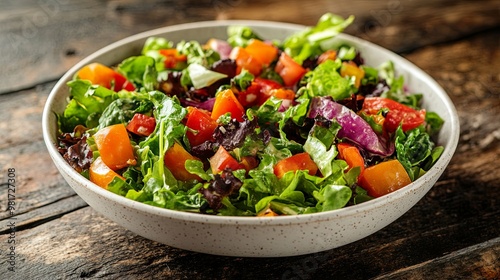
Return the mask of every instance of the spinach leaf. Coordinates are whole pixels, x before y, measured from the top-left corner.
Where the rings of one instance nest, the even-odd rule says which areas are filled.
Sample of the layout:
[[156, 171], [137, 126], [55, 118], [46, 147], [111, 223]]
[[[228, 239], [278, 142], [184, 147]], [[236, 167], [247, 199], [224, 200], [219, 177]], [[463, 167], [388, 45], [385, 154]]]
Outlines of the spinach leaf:
[[425, 120], [426, 124], [426, 129], [428, 133], [432, 136], [439, 132], [439, 131], [442, 127], [444, 123], [444, 121], [437, 113], [433, 112], [426, 112]]
[[435, 144], [431, 140], [429, 135], [420, 128], [415, 128], [404, 133], [400, 125], [397, 130], [395, 142], [397, 158], [405, 168], [408, 173], [411, 180], [413, 181], [418, 178], [420, 171], [421, 164], [429, 157], [431, 156]]
[[158, 83], [157, 78], [156, 61], [151, 56], [136, 56], [130, 57], [121, 62], [118, 67], [118, 71], [124, 75], [127, 79], [135, 84], [139, 88], [143, 87], [145, 91], [151, 91], [155, 89]]

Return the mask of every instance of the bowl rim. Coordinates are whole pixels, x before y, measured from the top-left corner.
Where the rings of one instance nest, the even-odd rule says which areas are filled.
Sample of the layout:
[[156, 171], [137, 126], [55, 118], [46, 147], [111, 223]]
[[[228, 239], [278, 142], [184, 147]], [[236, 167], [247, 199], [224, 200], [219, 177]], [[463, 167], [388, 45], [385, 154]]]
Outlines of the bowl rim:
[[102, 196], [106, 199], [139, 211], [172, 219], [187, 220], [194, 222], [201, 222], [206, 224], [243, 225], [254, 226], [263, 224], [272, 226], [298, 224], [306, 222], [315, 222], [331, 220], [343, 216], [348, 216], [368, 211], [375, 208], [382, 207], [388, 203], [401, 199], [410, 192], [416, 191], [425, 180], [434, 176], [440, 176], [439, 172], [446, 168], [454, 153], [458, 144], [459, 134], [459, 123], [457, 111], [450, 98], [441, 86], [428, 74], [405, 58], [387, 49], [363, 39], [344, 33], [338, 34], [337, 37], [364, 46], [375, 49], [389, 56], [396, 66], [404, 66], [411, 75], [416, 75], [418, 79], [426, 83], [445, 105], [450, 114], [451, 132], [442, 155], [430, 170], [420, 178], [408, 185], [398, 190], [367, 202], [330, 211], [300, 215], [268, 217], [227, 216], [211, 215], [167, 209], [135, 201], [106, 190], [98, 186], [82, 176], [67, 163], [59, 153], [53, 140], [54, 132], [49, 130], [50, 115], [55, 113], [50, 109], [56, 101], [56, 94], [76, 72], [80, 68], [94, 60], [103, 54], [113, 50], [118, 47], [154, 36], [162, 35], [169, 32], [204, 27], [210, 28], [215, 27], [226, 27], [232, 25], [242, 25], [260, 27], [268, 27], [300, 30], [309, 27], [304, 25], [283, 22], [256, 20], [214, 20], [212, 21], [202, 21], [166, 26], [138, 33], [127, 37], [110, 44], [96, 51], [82, 59], [73, 66], [59, 79], [50, 92], [44, 107], [42, 117], [42, 130], [44, 141], [51, 157], [60, 170], [75, 180], [81, 182], [84, 187], [90, 191]]

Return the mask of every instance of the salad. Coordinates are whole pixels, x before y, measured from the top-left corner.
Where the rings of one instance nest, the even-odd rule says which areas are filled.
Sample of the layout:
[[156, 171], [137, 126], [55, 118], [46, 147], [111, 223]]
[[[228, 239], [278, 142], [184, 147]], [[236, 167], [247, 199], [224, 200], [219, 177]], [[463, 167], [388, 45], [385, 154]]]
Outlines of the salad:
[[416, 180], [432, 167], [443, 151], [432, 139], [444, 123], [439, 115], [421, 108], [423, 94], [410, 92], [405, 86], [403, 77], [396, 75], [392, 61], [376, 66], [365, 65], [362, 54], [353, 46], [337, 42], [334, 37], [353, 21], [353, 17], [344, 18], [328, 13], [321, 17], [316, 25], [296, 33], [281, 41], [263, 38], [251, 28], [244, 26], [229, 26], [227, 39], [212, 38], [206, 42], [184, 41], [175, 43], [167, 38], [152, 37], [147, 39], [140, 54], [125, 59], [117, 65], [88, 64], [80, 69], [68, 84], [70, 96], [65, 112], [58, 114], [59, 133], [57, 146], [64, 159], [77, 171], [100, 187], [133, 200], [164, 208], [205, 214], [239, 216], [270, 216], [306, 214], [333, 210], [361, 203], [397, 190]]

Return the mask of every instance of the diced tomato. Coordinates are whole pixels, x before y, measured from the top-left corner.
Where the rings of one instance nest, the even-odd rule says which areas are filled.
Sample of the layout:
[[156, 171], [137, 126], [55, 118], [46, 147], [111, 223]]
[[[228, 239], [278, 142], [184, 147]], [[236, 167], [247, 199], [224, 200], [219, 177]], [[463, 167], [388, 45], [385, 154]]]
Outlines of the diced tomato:
[[318, 170], [316, 163], [312, 160], [308, 153], [302, 153], [296, 154], [290, 157], [280, 160], [274, 167], [274, 173], [278, 178], [282, 178], [287, 172], [291, 171], [304, 170], [308, 170], [309, 175], [315, 175]]
[[347, 76], [351, 77], [355, 77], [355, 84], [354, 84], [356, 88], [359, 88], [361, 84], [361, 80], [362, 80], [365, 74], [364, 70], [358, 67], [354, 62], [350, 61], [348, 62], [343, 62], [340, 71], [340, 75], [343, 77], [347, 77]]
[[245, 49], [249, 55], [258, 60], [265, 66], [266, 66], [272, 63], [276, 58], [278, 54], [278, 49], [274, 46], [257, 39], [252, 39], [245, 48]]
[[365, 168], [365, 164], [364, 159], [361, 154], [358, 148], [350, 144], [344, 142], [342, 143], [337, 144], [337, 148], [339, 153], [339, 158], [345, 160], [349, 167], [350, 168], [356, 167], [360, 167], [361, 171], [361, 173], [363, 172]]
[[110, 168], [115, 171], [131, 165], [135, 165], [136, 163], [132, 146], [125, 125], [121, 124], [116, 124], [101, 129], [93, 135], [94, 139], [103, 162]]
[[385, 117], [384, 128], [389, 132], [394, 132], [401, 123], [403, 131], [407, 131], [416, 128], [425, 122], [426, 113], [425, 109], [417, 110], [400, 103], [391, 99], [380, 97], [367, 97], [364, 101], [362, 110], [370, 115], [375, 115], [379, 111], [385, 108], [389, 110]]
[[257, 77], [253, 81], [260, 86], [260, 92], [258, 97], [257, 104], [259, 106], [266, 102], [273, 94], [272, 92], [273, 90], [282, 88], [283, 86], [279, 83], [273, 80]]
[[103, 188], [106, 189], [109, 184], [115, 177], [119, 177], [125, 180], [124, 178], [117, 173], [111, 169], [103, 162], [101, 157], [97, 157], [92, 163], [89, 169], [89, 177], [90, 181]]
[[399, 189], [411, 183], [411, 180], [405, 169], [398, 160], [394, 159], [376, 164], [365, 169], [358, 181], [359, 185], [366, 190], [371, 197], [379, 197]]
[[284, 52], [282, 52], [276, 65], [274, 70], [278, 73], [283, 80], [285, 86], [292, 86], [296, 84], [303, 76], [307, 71], [301, 65], [296, 62], [288, 55]]
[[212, 171], [215, 174], [220, 172], [227, 168], [229, 168], [232, 170], [236, 170], [244, 168], [244, 166], [239, 163], [238, 162], [234, 157], [232, 157], [230, 153], [221, 145], [218, 149], [217, 151], [209, 160]]
[[[273, 97], [274, 90], [282, 89], [283, 87], [281, 84], [275, 81], [263, 78], [255, 77], [251, 85], [244, 91], [238, 93], [238, 99], [242, 105], [246, 108], [251, 107], [256, 105], [259, 106], [266, 102], [272, 95]], [[288, 98], [291, 93], [287, 93]], [[293, 91], [289, 90], [294, 94]]]
[[238, 100], [243, 107], [248, 108], [258, 104], [259, 98], [261, 94], [262, 86], [257, 83], [255, 81], [243, 91], [238, 92]]
[[136, 113], [128, 124], [127, 123], [126, 129], [131, 132], [137, 135], [146, 137], [150, 135], [154, 130], [156, 126], [156, 121], [154, 117], [151, 117], [143, 114], [137, 113]]
[[254, 57], [249, 54], [244, 48], [240, 47], [236, 47], [231, 50], [230, 57], [231, 59], [235, 60], [237, 66], [236, 73], [237, 74], [241, 73], [242, 70], [245, 69], [249, 72], [255, 76], [257, 76], [261, 73], [263, 65], [261, 61]]
[[106, 66], [99, 63], [92, 63], [85, 66], [78, 71], [76, 75], [79, 79], [89, 80], [93, 84], [99, 85], [115, 91], [119, 91], [123, 89], [130, 91], [135, 90], [135, 86], [126, 79], [125, 77], [114, 70]]
[[187, 107], [188, 112], [186, 126], [191, 129], [186, 132], [186, 135], [192, 147], [203, 143], [206, 141], [213, 139], [213, 133], [217, 127], [217, 123], [211, 116], [209, 112], [195, 107]]
[[171, 48], [173, 49], [165, 49], [159, 50], [160, 54], [165, 57], [164, 64], [165, 68], [168, 69], [177, 69], [182, 68], [187, 65], [186, 64], [187, 60], [187, 56], [178, 52], [177, 49]]
[[200, 177], [194, 174], [188, 172], [185, 167], [185, 162], [188, 160], [200, 160], [193, 156], [188, 152], [178, 143], [176, 142], [169, 148], [165, 154], [164, 159], [164, 164], [170, 171], [174, 177], [178, 180], [184, 181], [197, 180], [201, 181]]
[[212, 120], [217, 120], [221, 116], [229, 112], [231, 117], [241, 122], [245, 113], [245, 110], [236, 97], [231, 89], [227, 89], [218, 93], [215, 100], [211, 115]]
[[327, 60], [335, 60], [337, 56], [337, 52], [334, 50], [327, 50], [318, 57], [317, 62], [319, 65]]

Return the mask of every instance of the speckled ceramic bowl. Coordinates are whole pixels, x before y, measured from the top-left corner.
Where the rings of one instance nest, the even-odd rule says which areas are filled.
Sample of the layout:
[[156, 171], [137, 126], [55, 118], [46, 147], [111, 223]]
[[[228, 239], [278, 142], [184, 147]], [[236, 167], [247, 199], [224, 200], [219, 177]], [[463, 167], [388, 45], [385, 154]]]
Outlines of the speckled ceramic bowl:
[[125, 58], [139, 53], [146, 39], [151, 36], [162, 36], [174, 41], [191, 40], [205, 41], [212, 37], [225, 38], [227, 26], [238, 24], [252, 27], [263, 37], [269, 39], [282, 39], [293, 32], [303, 29], [304, 26], [282, 23], [255, 21], [213, 21], [165, 27], [136, 35], [117, 42], [98, 51], [83, 60], [68, 71], [55, 86], [47, 100], [43, 115], [43, 135], [49, 152], [56, 166], [75, 192], [93, 208], [111, 220], [144, 237], [175, 247], [187, 250], [219, 255], [257, 257], [271, 257], [301, 255], [327, 250], [347, 244], [363, 238], [383, 228], [404, 214], [422, 198], [436, 182], [447, 166], [456, 148], [459, 136], [459, 122], [454, 106], [445, 92], [433, 79], [411, 63], [389, 51], [363, 40], [346, 35], [339, 35], [338, 39], [354, 45], [360, 50], [368, 65], [376, 66], [388, 60], [395, 62], [397, 72], [404, 75], [408, 86], [414, 91], [424, 93], [424, 107], [431, 111], [436, 111], [445, 119], [445, 123], [439, 135], [439, 144], [445, 147], [444, 153], [431, 170], [413, 183], [393, 193], [362, 204], [333, 211], [299, 216], [261, 217], [227, 217], [203, 215], [169, 210], [155, 207], [130, 200], [105, 190], [87, 180], [70, 167], [59, 154], [55, 146], [57, 126], [55, 112], [62, 113], [67, 103], [68, 91], [66, 84], [80, 67], [95, 61], [110, 65], [117, 64]]

